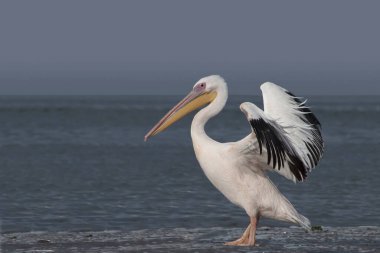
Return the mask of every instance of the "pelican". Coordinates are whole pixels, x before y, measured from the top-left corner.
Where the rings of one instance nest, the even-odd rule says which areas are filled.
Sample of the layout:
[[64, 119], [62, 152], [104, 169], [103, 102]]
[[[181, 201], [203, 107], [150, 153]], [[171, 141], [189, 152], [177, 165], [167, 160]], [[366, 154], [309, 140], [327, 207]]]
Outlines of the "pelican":
[[264, 111], [248, 101], [240, 104], [240, 109], [245, 115], [250, 125], [252, 132], [241, 140], [235, 142], [221, 143], [209, 137], [205, 131], [205, 124], [223, 109], [228, 97], [228, 90], [227, 85], [223, 78], [216, 74], [200, 79], [194, 86], [191, 92], [165, 115], [145, 136], [145, 140], [163, 131], [175, 122], [194, 110], [204, 106], [194, 117], [191, 126], [191, 136], [196, 157], [204, 173], [214, 186], [231, 202], [244, 209], [249, 217], [250, 222], [245, 231], [239, 239], [225, 243], [226, 245], [247, 246], [254, 246], [256, 242], [256, 229], [260, 217], [265, 217], [295, 223], [310, 231], [310, 221], [298, 212], [288, 200], [277, 188], [267, 176], [266, 171], [275, 171], [286, 178], [295, 182], [305, 180], [309, 172], [317, 165], [323, 154], [324, 144], [321, 134], [321, 124], [305, 103], [287, 90], [275, 84], [267, 82], [260, 86], [263, 95]]

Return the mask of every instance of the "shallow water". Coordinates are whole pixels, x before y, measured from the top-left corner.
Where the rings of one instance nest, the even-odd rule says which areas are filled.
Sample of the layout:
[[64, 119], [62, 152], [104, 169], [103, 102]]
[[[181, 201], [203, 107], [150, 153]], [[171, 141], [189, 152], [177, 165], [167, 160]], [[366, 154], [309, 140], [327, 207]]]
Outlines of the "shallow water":
[[[169, 108], [178, 101], [179, 97], [132, 96], [64, 97], [0, 97], [0, 211], [2, 232], [55, 231], [92, 231], [115, 230], [129, 231], [143, 229], [176, 228], [180, 227], [193, 228], [221, 227], [226, 228], [245, 227], [248, 221], [244, 211], [228, 202], [206, 179], [195, 159], [189, 134], [191, 117], [186, 118], [163, 133], [144, 143], [143, 136]], [[276, 175], [271, 176], [280, 189], [300, 211], [315, 224], [334, 227], [341, 226], [380, 225], [380, 189], [379, 185], [380, 171], [380, 97], [309, 97], [309, 104], [322, 123], [326, 147], [325, 155], [321, 163], [311, 174], [306, 182], [296, 185]], [[260, 106], [261, 97], [231, 97], [225, 110], [207, 125], [207, 131], [214, 138], [221, 141], [230, 141], [240, 139], [249, 133], [250, 129], [243, 114], [237, 109], [241, 101], [253, 101]], [[290, 225], [263, 219], [261, 225], [284, 226]]]
[[322, 231], [307, 232], [298, 227], [280, 228], [260, 227], [257, 232], [257, 246], [251, 247], [224, 246], [224, 242], [238, 238], [243, 231], [236, 228], [205, 228], [183, 229], [185, 228], [140, 230], [129, 232], [114, 231], [94, 232], [80, 232], [76, 233], [64, 232], [53, 233], [41, 232], [4, 234], [2, 240], [2, 249], [6, 252], [81, 252], [198, 252], [270, 252], [274, 253], [301, 252], [379, 252], [380, 246], [380, 227], [324, 227]]

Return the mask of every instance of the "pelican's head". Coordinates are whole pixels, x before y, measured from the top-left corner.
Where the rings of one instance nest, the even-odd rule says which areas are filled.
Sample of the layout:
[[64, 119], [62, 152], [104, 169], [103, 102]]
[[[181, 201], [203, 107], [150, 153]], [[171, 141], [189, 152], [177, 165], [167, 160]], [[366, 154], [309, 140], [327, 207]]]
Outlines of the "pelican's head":
[[155, 135], [163, 131], [175, 122], [182, 118], [186, 115], [195, 110], [205, 105], [211, 103], [215, 99], [217, 95], [219, 90], [226, 88], [226, 85], [222, 77], [214, 75], [202, 78], [197, 82], [195, 84], [191, 92], [182, 100], [176, 105], [145, 135], [145, 141], [150, 137]]

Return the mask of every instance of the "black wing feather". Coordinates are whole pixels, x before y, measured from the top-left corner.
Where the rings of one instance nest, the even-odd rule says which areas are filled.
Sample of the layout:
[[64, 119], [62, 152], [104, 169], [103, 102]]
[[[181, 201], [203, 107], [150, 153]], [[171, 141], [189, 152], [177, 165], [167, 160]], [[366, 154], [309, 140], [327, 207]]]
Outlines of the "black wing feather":
[[288, 157], [289, 158], [287, 162], [290, 169], [292, 173], [299, 182], [306, 178], [308, 169], [305, 166], [295, 151], [291, 143], [285, 135], [285, 134], [281, 132], [281, 128], [273, 121], [268, 122], [261, 118], [256, 119], [251, 119], [250, 123], [253, 129], [259, 144], [260, 153], [261, 155], [263, 151], [262, 146], [264, 145], [267, 151], [268, 160], [267, 161], [268, 165], [271, 165], [274, 170], [277, 164], [278, 171], [285, 166], [285, 158]]

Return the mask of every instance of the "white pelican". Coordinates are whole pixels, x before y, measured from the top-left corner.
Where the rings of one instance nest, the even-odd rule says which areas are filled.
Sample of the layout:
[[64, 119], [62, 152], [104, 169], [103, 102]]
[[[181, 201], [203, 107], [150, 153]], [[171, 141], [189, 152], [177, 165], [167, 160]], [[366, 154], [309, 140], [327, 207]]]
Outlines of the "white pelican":
[[233, 203], [243, 208], [250, 218], [250, 223], [240, 239], [226, 243], [227, 245], [254, 246], [256, 241], [256, 227], [260, 216], [295, 223], [310, 230], [310, 223], [308, 219], [297, 212], [293, 206], [271, 181], [266, 175], [266, 171], [273, 170], [293, 181], [303, 181], [307, 175], [317, 164], [322, 157], [324, 145], [321, 133], [321, 126], [318, 120], [305, 104], [287, 90], [275, 84], [267, 82], [261, 85], [264, 104], [264, 112], [253, 103], [245, 102], [240, 105], [240, 110], [245, 114], [253, 132], [240, 141], [225, 143], [218, 142], [210, 138], [205, 132], [205, 124], [222, 110], [227, 100], [228, 94], [227, 84], [220, 76], [212, 75], [201, 79], [195, 84], [192, 91], [166, 114], [145, 136], [145, 141], [151, 136], [156, 135], [187, 114], [200, 107], [209, 104], [195, 115], [191, 127], [191, 136], [196, 157], [206, 176], [217, 189], [228, 199]]

